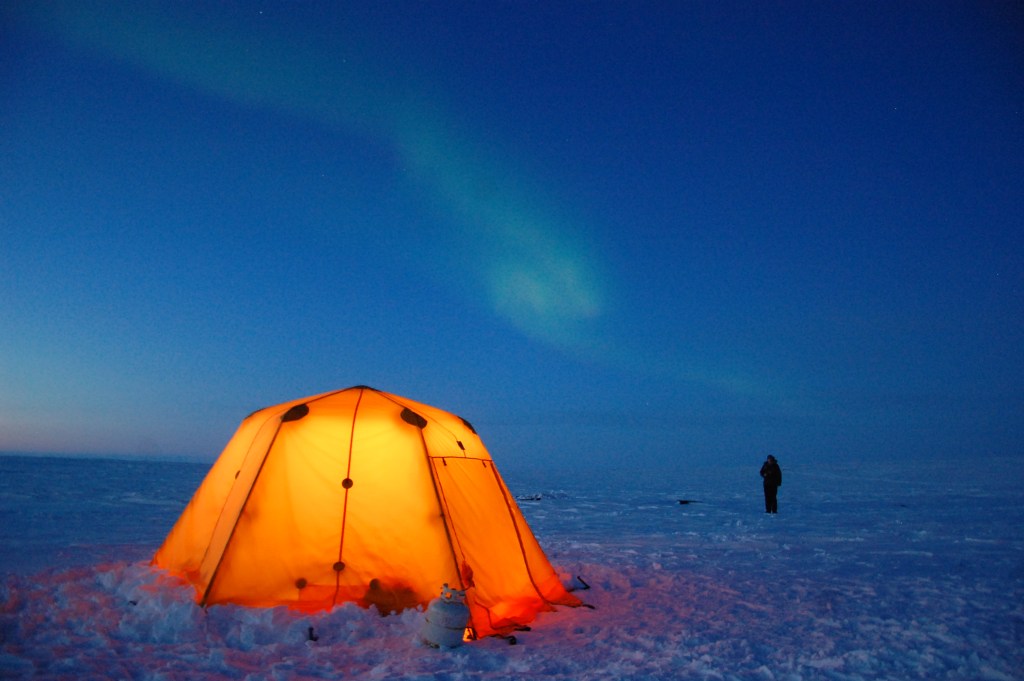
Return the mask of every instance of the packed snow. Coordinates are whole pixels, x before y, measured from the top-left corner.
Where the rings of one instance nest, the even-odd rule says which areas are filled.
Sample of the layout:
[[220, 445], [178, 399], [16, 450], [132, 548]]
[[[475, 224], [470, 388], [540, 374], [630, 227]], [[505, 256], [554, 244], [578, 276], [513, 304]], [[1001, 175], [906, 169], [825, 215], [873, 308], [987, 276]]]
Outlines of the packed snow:
[[961, 679], [1005, 681], [1024, 678], [1024, 490], [1016, 461], [988, 461], [971, 467], [930, 463], [787, 464], [776, 516], [764, 514], [756, 459], [744, 468], [715, 467], [642, 470], [527, 471], [499, 467], [553, 565], [591, 608], [563, 608], [541, 615], [515, 643], [492, 637], [449, 650], [427, 647], [417, 639], [425, 613], [416, 610], [386, 617], [349, 605], [313, 617], [279, 609], [198, 608], [191, 591], [149, 567], [148, 561], [204, 475], [207, 466], [184, 463], [0, 456], [0, 677], [7, 679], [513, 679], [753, 679], [766, 680]]

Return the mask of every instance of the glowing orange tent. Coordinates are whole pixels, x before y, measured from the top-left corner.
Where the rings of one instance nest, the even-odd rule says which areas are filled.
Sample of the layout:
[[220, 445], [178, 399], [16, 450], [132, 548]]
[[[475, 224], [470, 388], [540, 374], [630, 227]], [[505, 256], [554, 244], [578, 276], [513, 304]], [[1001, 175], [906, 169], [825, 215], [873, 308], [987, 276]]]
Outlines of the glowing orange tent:
[[312, 612], [346, 602], [377, 606], [384, 613], [427, 604], [445, 583], [466, 590], [473, 632], [478, 636], [507, 633], [555, 604], [580, 605], [580, 601], [566, 591], [528, 526], [475, 430], [466, 420], [436, 408], [362, 385], [261, 409], [244, 419], [153, 558], [153, 564], [191, 582], [201, 605], [228, 603], [265, 607], [284, 605]]

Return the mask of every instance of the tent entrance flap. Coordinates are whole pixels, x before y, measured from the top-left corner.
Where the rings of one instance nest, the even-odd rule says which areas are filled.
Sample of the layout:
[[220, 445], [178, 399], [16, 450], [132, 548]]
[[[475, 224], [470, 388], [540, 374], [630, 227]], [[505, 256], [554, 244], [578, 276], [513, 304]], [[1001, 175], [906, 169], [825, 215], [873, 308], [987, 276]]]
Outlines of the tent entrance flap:
[[530, 622], [539, 611], [552, 609], [553, 604], [578, 605], [579, 601], [566, 592], [491, 461], [457, 457], [432, 458], [432, 467], [458, 558], [473, 622], [480, 635], [507, 631]]

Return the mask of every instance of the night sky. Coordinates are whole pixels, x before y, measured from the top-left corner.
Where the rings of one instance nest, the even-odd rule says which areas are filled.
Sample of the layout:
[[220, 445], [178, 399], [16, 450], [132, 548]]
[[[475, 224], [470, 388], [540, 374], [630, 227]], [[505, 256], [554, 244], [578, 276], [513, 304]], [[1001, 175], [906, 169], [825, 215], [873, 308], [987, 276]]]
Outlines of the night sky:
[[758, 464], [770, 452], [786, 467], [823, 460], [1024, 456], [1024, 8], [1013, 2], [467, 2], [5, 3], [0, 12], [0, 450], [214, 459], [243, 417], [260, 407], [361, 383], [447, 409], [471, 421], [501, 466], [694, 465], [723, 462]]

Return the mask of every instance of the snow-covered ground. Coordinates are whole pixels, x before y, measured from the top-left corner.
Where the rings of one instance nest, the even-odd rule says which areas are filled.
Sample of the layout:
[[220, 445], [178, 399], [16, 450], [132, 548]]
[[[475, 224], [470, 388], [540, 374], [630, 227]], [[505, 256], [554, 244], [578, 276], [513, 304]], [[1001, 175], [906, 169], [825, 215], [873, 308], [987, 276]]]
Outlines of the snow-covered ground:
[[779, 516], [764, 515], [755, 460], [747, 467], [664, 470], [517, 471], [498, 464], [548, 556], [569, 582], [580, 576], [593, 588], [578, 593], [593, 607], [545, 613], [513, 644], [490, 638], [453, 650], [436, 650], [416, 643], [423, 615], [413, 611], [385, 618], [350, 605], [318, 616], [226, 606], [199, 609], [186, 589], [170, 584], [146, 564], [205, 473], [206, 465], [0, 456], [0, 678], [135, 679], [780, 679], [1024, 679], [1024, 475], [1012, 460], [970, 465], [904, 464], [783, 464]]

